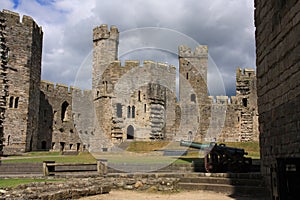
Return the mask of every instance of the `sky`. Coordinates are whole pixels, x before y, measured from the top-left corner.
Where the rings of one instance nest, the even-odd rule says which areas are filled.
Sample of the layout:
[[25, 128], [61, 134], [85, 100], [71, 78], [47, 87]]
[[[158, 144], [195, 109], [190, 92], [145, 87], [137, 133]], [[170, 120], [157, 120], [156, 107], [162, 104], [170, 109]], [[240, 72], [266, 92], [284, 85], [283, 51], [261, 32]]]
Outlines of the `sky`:
[[[44, 34], [42, 69], [42, 79], [57, 83], [69, 85], [76, 85], [77, 77], [83, 77], [88, 80], [80, 86], [84, 89], [90, 88], [92, 40], [92, 31], [94, 27], [104, 24], [117, 26], [120, 32], [120, 48], [128, 49], [128, 33], [134, 33], [138, 30], [150, 27], [164, 31], [174, 36], [181, 35], [202, 45], [208, 45], [210, 60], [208, 72], [208, 84], [210, 95], [226, 95], [231, 96], [235, 95], [235, 72], [237, 67], [246, 68], [255, 68], [255, 38], [254, 15], [254, 0], [216, 0], [210, 1], [202, 0], [108, 0], [35, 0], [0, 0], [0, 9], [6, 9], [17, 12], [21, 15], [29, 15], [42, 27]], [[176, 52], [168, 52], [144, 48], [125, 54], [120, 55], [120, 59], [142, 59], [153, 60], [178, 65]], [[221, 74], [221, 81], [227, 91], [219, 90], [220, 84], [216, 82], [217, 73]], [[165, 39], [161, 39], [157, 42], [165, 43]], [[80, 72], [87, 75], [80, 76]], [[182, 39], [183, 43], [188, 39]]]

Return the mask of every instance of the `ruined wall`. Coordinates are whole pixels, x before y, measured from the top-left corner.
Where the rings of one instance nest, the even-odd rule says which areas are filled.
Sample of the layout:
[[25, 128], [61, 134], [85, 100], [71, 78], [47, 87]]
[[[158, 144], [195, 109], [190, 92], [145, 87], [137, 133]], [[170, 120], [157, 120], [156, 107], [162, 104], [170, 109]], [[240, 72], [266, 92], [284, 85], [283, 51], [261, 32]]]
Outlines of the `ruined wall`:
[[[83, 126], [77, 126], [76, 122], [76, 118], [81, 118], [80, 111], [74, 112], [73, 106], [74, 108], [74, 98], [79, 98], [84, 98], [82, 93], [83, 92], [74, 88], [67, 88], [69, 87], [64, 85], [58, 84], [54, 85], [53, 83], [45, 81], [41, 81], [41, 100], [39, 116], [40, 120], [39, 133], [38, 139], [40, 143], [38, 145], [39, 149], [43, 149], [47, 150], [51, 149], [57, 151], [73, 150], [77, 151], [81, 150], [88, 149], [89, 144], [83, 144], [80, 137], [82, 134], [91, 135], [92, 131], [87, 129], [83, 130], [80, 128]], [[86, 105], [88, 106], [88, 101], [86, 101]], [[91, 94], [86, 94], [87, 97]], [[81, 102], [77, 99], [76, 102]]]
[[258, 115], [257, 108], [256, 81], [256, 77], [254, 69], [245, 69], [237, 68], [236, 79], [236, 96], [229, 97], [225, 96], [209, 97], [209, 103], [203, 106], [205, 112], [204, 114], [208, 116], [208, 120], [209, 124], [208, 132], [205, 138], [206, 141], [212, 141], [216, 140], [222, 142], [228, 141], [229, 142], [237, 142], [258, 141], [259, 132], [258, 129]]
[[42, 43], [43, 34], [41, 29], [34, 21], [31, 17], [23, 16], [22, 21], [20, 21], [20, 16], [16, 13], [7, 10], [3, 10], [2, 13], [6, 20], [7, 44], [9, 51], [8, 65], [11, 69], [7, 75], [9, 87], [9, 94], [7, 107], [6, 118], [4, 125], [6, 144], [4, 151], [8, 153], [11, 152], [30, 151], [36, 149], [37, 142], [36, 140], [38, 132], [38, 122], [39, 92], [39, 88], [41, 72], [41, 65]]
[[259, 0], [255, 0], [255, 8], [256, 44], [257, 64], [257, 81], [258, 101], [260, 140], [262, 167], [262, 172], [265, 177], [270, 193], [270, 198], [275, 199], [297, 199], [299, 196], [299, 182], [293, 180], [293, 177], [299, 177], [300, 137], [300, 83], [299, 79], [300, 75], [300, 62], [299, 58], [300, 46], [300, 19], [299, 15], [300, 11], [300, 1], [292, 0], [287, 1], [279, 0], [269, 0], [265, 1]]

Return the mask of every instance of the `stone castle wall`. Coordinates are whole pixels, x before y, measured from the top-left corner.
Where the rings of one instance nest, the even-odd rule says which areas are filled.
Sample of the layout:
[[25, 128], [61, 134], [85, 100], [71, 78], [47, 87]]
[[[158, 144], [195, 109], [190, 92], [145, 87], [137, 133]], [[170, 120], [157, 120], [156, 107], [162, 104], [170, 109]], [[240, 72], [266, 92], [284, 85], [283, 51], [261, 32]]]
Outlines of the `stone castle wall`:
[[87, 90], [83, 91], [79, 89], [60, 84], [56, 84], [46, 81], [41, 81], [41, 100], [39, 118], [40, 118], [39, 135], [38, 141], [40, 141], [37, 148], [47, 150], [57, 150], [61, 151], [70, 150], [78, 151], [89, 150], [91, 143], [96, 140], [94, 130], [93, 120], [94, 118], [92, 110], [92, 92]]
[[42, 44], [42, 31], [30, 17], [24, 16], [21, 23], [18, 14], [8, 11], [4, 11], [0, 13], [6, 20], [7, 28], [7, 35], [6, 42], [9, 49], [9, 59], [8, 66], [12, 67], [8, 75], [9, 96], [7, 102], [4, 126], [4, 136], [6, 140], [5, 153], [36, 150], [75, 151], [102, 151], [112, 148], [114, 143], [119, 143], [125, 140], [177, 140], [181, 139], [190, 140], [246, 141], [257, 140], [258, 135], [257, 126], [256, 92], [255, 75], [254, 70], [237, 70], [237, 95], [233, 97], [216, 97], [216, 99], [207, 96], [207, 74], [208, 52], [207, 46], [198, 46], [194, 51], [185, 46], [180, 46], [178, 50], [179, 68], [179, 99], [176, 93], [176, 67], [145, 60], [142, 67], [138, 61], [126, 61], [123, 67], [117, 58], [119, 30], [113, 26], [108, 30], [107, 24], [95, 28], [93, 38], [94, 46], [92, 90], [88, 91], [40, 80]]
[[300, 1], [292, 0], [287, 1], [267, 0], [269, 1], [255, 0], [255, 8], [256, 41], [257, 47], [256, 51], [257, 57], [257, 80], [258, 102], [260, 137], [260, 142], [262, 166], [262, 172], [265, 178], [270, 194], [270, 199], [297, 199], [299, 196], [298, 188], [299, 190], [299, 178], [300, 148], [300, 120], [300, 83], [299, 79], [300, 75], [300, 62], [299, 58], [300, 46]]
[[0, 58], [1, 56], [0, 63], [0, 88], [1, 92], [0, 99], [0, 157], [3, 153], [3, 147], [5, 139], [4, 134], [3, 125], [5, 118], [5, 113], [7, 104], [8, 88], [7, 72], [9, 70], [7, 65], [8, 61], [8, 50], [6, 42], [6, 37], [7, 35], [5, 30], [6, 28], [6, 20], [2, 13], [0, 11]]
[[6, 21], [6, 43], [9, 51], [8, 56], [8, 66], [11, 69], [7, 75], [9, 90], [8, 104], [5, 116], [4, 129], [5, 145], [4, 149], [6, 152], [13, 151], [28, 151], [36, 149], [38, 130], [38, 123], [39, 91], [39, 87], [41, 76], [41, 63], [42, 45], [43, 33], [41, 29], [34, 21], [31, 17], [24, 16], [20, 22], [20, 16], [16, 13], [4, 10], [1, 13]]

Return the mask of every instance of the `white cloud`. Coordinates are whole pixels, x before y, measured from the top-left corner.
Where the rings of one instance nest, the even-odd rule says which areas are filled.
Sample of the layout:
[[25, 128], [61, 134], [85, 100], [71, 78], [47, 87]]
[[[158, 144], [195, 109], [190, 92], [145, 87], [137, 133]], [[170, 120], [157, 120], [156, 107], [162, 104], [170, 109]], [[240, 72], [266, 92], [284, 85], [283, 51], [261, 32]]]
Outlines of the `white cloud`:
[[121, 32], [129, 29], [145, 27], [160, 27], [173, 29], [183, 33], [191, 37], [201, 44], [207, 44], [211, 56], [226, 78], [225, 83], [227, 90], [231, 92], [230, 88], [234, 88], [235, 68], [238, 66], [250, 68], [255, 67], [254, 18], [253, 14], [254, 10], [254, 5], [253, 1], [230, 0], [225, 1], [221, 0], [207, 1], [203, 0], [182, 0], [178, 1], [168, 0], [163, 1], [159, 0], [135, 0], [127, 1], [119, 0], [101, 1], [91, 0], [87, 1], [73, 0], [67, 0], [53, 1], [49, 4], [42, 5], [33, 0], [27, 1], [21, 1], [20, 5], [14, 10], [12, 2], [7, 0], [0, 0], [0, 7], [5, 8], [28, 15], [32, 16], [38, 24], [42, 26], [44, 31], [44, 44], [42, 78], [55, 82], [60, 82], [66, 84], [73, 84], [75, 76], [82, 62], [92, 49], [92, 30], [94, 27], [104, 23], [111, 25], [117, 25]]

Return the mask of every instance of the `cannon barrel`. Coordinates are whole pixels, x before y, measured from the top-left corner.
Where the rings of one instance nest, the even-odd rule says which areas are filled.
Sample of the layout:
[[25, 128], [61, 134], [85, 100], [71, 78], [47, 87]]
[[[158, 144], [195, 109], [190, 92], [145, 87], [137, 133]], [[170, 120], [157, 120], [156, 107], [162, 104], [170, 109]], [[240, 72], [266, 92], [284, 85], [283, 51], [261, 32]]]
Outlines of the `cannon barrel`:
[[180, 142], [180, 146], [184, 146], [194, 148], [201, 150], [207, 150], [213, 148], [215, 145], [215, 143], [203, 143], [193, 142], [181, 140]]

